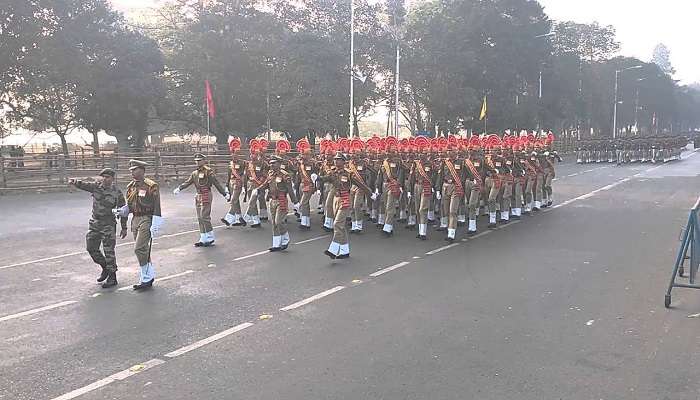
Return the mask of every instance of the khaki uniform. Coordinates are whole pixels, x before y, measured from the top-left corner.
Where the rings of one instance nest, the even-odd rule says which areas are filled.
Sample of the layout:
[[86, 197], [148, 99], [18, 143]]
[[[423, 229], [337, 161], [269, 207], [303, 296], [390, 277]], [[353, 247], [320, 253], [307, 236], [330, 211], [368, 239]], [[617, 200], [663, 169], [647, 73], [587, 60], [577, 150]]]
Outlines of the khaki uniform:
[[[117, 272], [117, 267], [115, 250], [116, 240], [116, 221], [112, 210], [123, 207], [126, 204], [123, 192], [114, 185], [106, 187], [101, 183], [89, 183], [78, 180], [74, 183], [77, 188], [91, 193], [93, 198], [92, 215], [89, 223], [89, 227], [86, 237], [86, 249], [89, 254], [95, 263], [101, 266], [104, 271], [111, 272]], [[127, 228], [127, 218], [120, 218], [122, 230]]]
[[126, 192], [126, 201], [130, 211], [133, 215], [131, 223], [131, 228], [135, 242], [135, 254], [141, 267], [141, 283], [151, 281], [155, 278], [155, 273], [150, 259], [151, 253], [151, 226], [154, 216], [161, 217], [161, 209], [159, 187], [155, 181], [145, 178], [144, 180], [138, 181], [134, 180], [127, 185]]
[[288, 212], [288, 195], [293, 203], [296, 203], [296, 198], [292, 186], [292, 179], [290, 173], [281, 169], [277, 170], [271, 169], [262, 185], [256, 188], [258, 192], [267, 189], [268, 189], [269, 208], [272, 228], [272, 246], [270, 250], [286, 249], [290, 241], [286, 220]]
[[[246, 180], [248, 187], [247, 189], [248, 193], [252, 193], [254, 189], [262, 184], [266, 178], [268, 169], [263, 161], [258, 160], [248, 162], [246, 170]], [[260, 226], [260, 214], [267, 215], [267, 206], [265, 200], [264, 194], [262, 191], [256, 194], [252, 194], [248, 200], [249, 201], [246, 215], [250, 218], [252, 227]]]
[[237, 159], [230, 162], [228, 170], [227, 186], [231, 194], [230, 207], [228, 212], [224, 218], [224, 221], [229, 224], [241, 225], [243, 220], [240, 197], [245, 186], [246, 171], [247, 161]]
[[346, 223], [346, 218], [349, 214], [351, 208], [350, 193], [352, 186], [355, 185], [365, 192], [369, 192], [370, 188], [366, 185], [358, 174], [346, 168], [338, 169], [334, 166], [326, 171], [326, 174], [319, 177], [323, 182], [331, 185], [334, 194], [333, 203], [333, 238], [326, 253], [333, 258], [344, 258], [348, 257], [350, 253], [349, 240]]
[[311, 211], [310, 206], [310, 199], [316, 190], [315, 181], [318, 171], [314, 162], [310, 159], [305, 159], [303, 158], [299, 161], [297, 177], [297, 187], [299, 202], [299, 210], [301, 222], [301, 226], [308, 229], [311, 225], [310, 220], [310, 215]]
[[464, 182], [464, 170], [461, 163], [448, 158], [444, 159], [439, 174], [438, 184], [442, 189], [442, 196], [441, 219], [440, 230], [447, 230], [447, 239], [455, 239], [458, 222], [458, 213], [461, 202], [465, 195]]
[[485, 183], [484, 182], [483, 160], [480, 156], [475, 154], [471, 158], [464, 161], [466, 177], [465, 186], [465, 198], [467, 202], [468, 224], [468, 232], [473, 235], [477, 230], [477, 226], [478, 212]]
[[223, 187], [219, 182], [213, 170], [209, 167], [205, 165], [192, 172], [188, 179], [177, 187], [182, 191], [192, 185], [196, 188], [195, 202], [200, 234], [201, 234], [200, 243], [210, 243], [214, 241], [213, 228], [211, 221], [212, 189], [212, 185], [219, 191], [222, 196], [227, 196]]
[[418, 227], [418, 238], [425, 239], [427, 235], [428, 214], [431, 204], [437, 175], [430, 162], [426, 163], [422, 160], [415, 160], [412, 166], [408, 185], [412, 190], [412, 200], [414, 203]]
[[[363, 231], [363, 227], [364, 215], [363, 208], [365, 204], [366, 196], [366, 192], [360, 188], [357, 184], [353, 184], [350, 191], [351, 208], [352, 214], [351, 218], [352, 222], [351, 227], [351, 233], [358, 233]], [[369, 171], [364, 160], [351, 160], [347, 168], [352, 172], [354, 176], [359, 177], [366, 186], [368, 186], [369, 176]]]
[[[384, 160], [379, 171], [377, 189], [381, 188], [381, 193], [384, 197], [384, 219], [383, 232], [390, 236], [393, 232], [393, 228], [399, 199], [401, 195], [404, 177], [404, 173], [400, 159], [396, 157], [390, 157]], [[381, 210], [380, 212], [380, 223], [381, 221]]]

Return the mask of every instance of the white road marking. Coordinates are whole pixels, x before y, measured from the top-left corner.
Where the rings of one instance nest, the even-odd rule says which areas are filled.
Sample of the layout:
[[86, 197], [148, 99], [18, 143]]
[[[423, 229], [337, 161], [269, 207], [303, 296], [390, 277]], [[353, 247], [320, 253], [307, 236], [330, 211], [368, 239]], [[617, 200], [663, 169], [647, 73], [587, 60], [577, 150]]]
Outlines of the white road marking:
[[[176, 278], [190, 274], [196, 272], [193, 270], [188, 270], [183, 272], [158, 278], [155, 279], [155, 283], [160, 282]], [[127, 290], [132, 289], [132, 286], [126, 286], [118, 289], [118, 291], [123, 291]]]
[[617, 181], [613, 183], [600, 188], [577, 197], [567, 200], [561, 203], [555, 205], [550, 208], [552, 209], [556, 209], [570, 204], [577, 201], [586, 199], [591, 197], [602, 191], [605, 191], [613, 188], [623, 183], [630, 181], [629, 177]]
[[18, 313], [0, 317], [0, 322], [2, 322], [26, 316], [35, 314], [41, 312], [46, 311], [65, 306], [70, 305], [77, 303], [77, 301], [69, 300], [46, 306], [25, 311]]
[[138, 364], [128, 369], [121, 371], [83, 387], [54, 398], [53, 400], [70, 400], [110, 384], [116, 381], [120, 381], [136, 374], [165, 363], [165, 360], [153, 359], [142, 364]]
[[410, 262], [404, 261], [389, 267], [382, 269], [371, 274], [369, 275], [372, 277], [377, 277], [379, 276], [410, 264]]
[[294, 243], [291, 244], [295, 245], [298, 245], [307, 243], [330, 237], [328, 236], [330, 235], [324, 235], [317, 237], [308, 239]]
[[457, 246], [461, 244], [459, 243], [453, 243], [448, 245], [432, 250], [424, 254], [429, 255], [433, 255], [437, 253], [448, 249]]
[[320, 293], [300, 301], [287, 306], [280, 309], [280, 311], [289, 311], [298, 308], [325, 297], [344, 289], [344, 286], [337, 286], [333, 288]]
[[254, 325], [248, 322], [233, 327], [206, 338], [198, 341], [194, 343], [176, 350], [169, 353], [165, 354], [165, 357], [172, 358], [177, 357], [184, 354], [221, 339], [232, 334], [243, 330]]
[[266, 250], [262, 251], [237, 258], [232, 261], [239, 261], [254, 257], [265, 254], [270, 252], [269, 250]]
[[566, 176], [569, 177], [574, 177], [580, 174], [578, 173], [573, 173]]

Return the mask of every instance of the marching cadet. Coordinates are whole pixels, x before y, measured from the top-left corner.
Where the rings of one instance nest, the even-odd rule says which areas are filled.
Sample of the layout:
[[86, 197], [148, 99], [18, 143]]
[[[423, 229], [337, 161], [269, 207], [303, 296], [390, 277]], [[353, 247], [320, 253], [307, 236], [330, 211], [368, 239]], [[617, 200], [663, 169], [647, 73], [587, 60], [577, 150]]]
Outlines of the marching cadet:
[[469, 157], [464, 162], [466, 168], [465, 199], [467, 199], [468, 220], [468, 235], [474, 235], [477, 231], [477, 223], [478, 215], [484, 184], [483, 154], [480, 149], [481, 145], [481, 139], [477, 136], [471, 136], [469, 144]]
[[131, 229], [135, 240], [135, 254], [140, 266], [140, 283], [132, 286], [134, 290], [142, 290], [152, 287], [155, 277], [155, 272], [151, 258], [151, 250], [152, 240], [158, 233], [164, 221], [161, 215], [161, 209], [159, 187], [156, 182], [145, 177], [145, 169], [148, 163], [138, 160], [130, 160], [129, 164], [133, 180], [126, 187], [126, 205], [120, 210], [119, 215], [125, 217], [132, 213]]
[[485, 190], [487, 202], [489, 221], [488, 227], [493, 230], [497, 225], [497, 200], [501, 190], [500, 171], [499, 169], [502, 165], [501, 157], [496, 154], [496, 147], [500, 146], [501, 140], [497, 135], [490, 135], [487, 139], [487, 153], [484, 159], [484, 164], [486, 173], [485, 186]]
[[303, 230], [311, 230], [310, 214], [311, 212], [310, 205], [310, 200], [316, 189], [316, 183], [318, 176], [318, 169], [313, 157], [312, 149], [307, 139], [304, 138], [297, 141], [296, 146], [299, 156], [296, 178], [297, 197], [299, 200], [300, 223], [299, 228]]
[[[117, 267], [115, 250], [116, 240], [116, 223], [114, 210], [122, 208], [126, 204], [123, 192], [114, 185], [115, 171], [110, 168], [105, 168], [98, 175], [102, 178], [98, 183], [86, 182], [73, 178], [69, 180], [69, 184], [77, 188], [91, 193], [93, 198], [92, 213], [86, 238], [86, 249], [96, 264], [100, 265], [102, 270], [101, 275], [97, 278], [97, 282], [102, 284], [102, 288], [109, 288], [118, 285], [116, 275]], [[120, 217], [121, 229], [120, 238], [124, 239], [127, 234], [127, 217]]]
[[513, 166], [512, 171], [514, 183], [513, 184], [513, 190], [512, 213], [511, 218], [517, 220], [521, 219], [522, 213], [522, 209], [524, 202], [524, 189], [526, 185], [526, 179], [525, 168], [523, 160], [527, 154], [522, 149], [523, 144], [521, 140], [520, 142], [513, 145]]
[[464, 171], [461, 164], [457, 162], [457, 153], [454, 143], [448, 145], [448, 150], [446, 156], [443, 160], [438, 173], [437, 185], [440, 190], [436, 192], [436, 197], [442, 201], [441, 214], [441, 226], [436, 230], [441, 231], [447, 231], [446, 241], [454, 241], [456, 236], [457, 222], [457, 215], [461, 200], [465, 197], [464, 183]]
[[511, 142], [512, 138], [507, 134], [504, 138], [501, 148], [501, 166], [496, 160], [496, 167], [499, 168], [501, 185], [500, 198], [500, 223], [508, 223], [510, 219], [510, 213], [514, 179], [513, 180], [512, 170], [513, 162], [512, 157]]
[[350, 210], [350, 191], [353, 185], [357, 186], [366, 193], [370, 193], [371, 189], [363, 182], [359, 176], [345, 167], [346, 160], [342, 153], [337, 152], [333, 159], [334, 159], [335, 166], [327, 170], [319, 178], [325, 183], [330, 183], [333, 187], [333, 192], [334, 196], [332, 209], [335, 214], [333, 218], [333, 237], [328, 249], [324, 253], [332, 259], [344, 259], [350, 256], [349, 236], [347, 231], [346, 218]]
[[[396, 153], [398, 141], [395, 137], [387, 137], [386, 141], [388, 152], [387, 156], [382, 163], [375, 192], [377, 196], [383, 194], [385, 199], [383, 233], [388, 237], [393, 235], [393, 227], [395, 218], [397, 203], [403, 191], [404, 171], [402, 167], [402, 162]], [[379, 222], [381, 222], [381, 208]]]
[[257, 196], [259, 191], [269, 189], [267, 197], [270, 203], [269, 205], [272, 227], [272, 246], [269, 250], [272, 252], [281, 251], [287, 249], [290, 241], [286, 219], [288, 211], [288, 197], [296, 207], [297, 205], [296, 197], [292, 187], [292, 179], [289, 173], [281, 168], [283, 160], [280, 156], [273, 156], [269, 162], [270, 168], [268, 175], [261, 185], [253, 189], [251, 196]]
[[231, 204], [228, 213], [220, 221], [227, 226], [245, 226], [248, 225], [242, 215], [240, 200], [241, 193], [246, 186], [246, 172], [247, 161], [239, 158], [238, 153], [241, 146], [241, 142], [239, 138], [234, 138], [229, 142], [229, 147], [232, 159], [228, 168], [227, 189], [231, 194], [230, 201]]
[[207, 156], [201, 153], [194, 154], [194, 160], [197, 164], [197, 169], [191, 173], [187, 180], [174, 189], [173, 194], [178, 195], [183, 190], [194, 184], [197, 193], [195, 197], [195, 205], [198, 219], [200, 234], [200, 238], [198, 242], [194, 243], [194, 247], [208, 247], [214, 244], [215, 240], [211, 218], [212, 193], [211, 189], [213, 185], [228, 202], [231, 198], [228, 187], [224, 188], [219, 182], [214, 171], [207, 165]]
[[[333, 231], [333, 215], [334, 217], [333, 203], [335, 194], [332, 192], [334, 189], [333, 185], [327, 182], [321, 182], [322, 186], [322, 194], [320, 203], [322, 199], [324, 219], [323, 229], [328, 232]], [[334, 166], [333, 155], [335, 144], [332, 140], [321, 140], [321, 148], [325, 158], [320, 165], [320, 175], [328, 174], [333, 167]]]
[[557, 161], [561, 162], [561, 158], [555, 150], [551, 152], [547, 151], [544, 154], [544, 174], [543, 195], [546, 207], [550, 207], [553, 203], [552, 192], [553, 191], [552, 186], [553, 179], [555, 178], [555, 169], [554, 162]]
[[[350, 150], [352, 157], [347, 168], [358, 181], [369, 187], [368, 183], [370, 176], [366, 161], [363, 156], [364, 144], [360, 138], [354, 138], [350, 144]], [[353, 183], [350, 189], [352, 218], [350, 233], [355, 234], [363, 233], [363, 226], [364, 216], [363, 207], [365, 203], [366, 196], [366, 192], [361, 189], [360, 185]]]
[[262, 142], [254, 139], [249, 142], [251, 160], [247, 163], [245, 176], [245, 180], [248, 185], [246, 191], [250, 196], [248, 206], [246, 213], [251, 222], [250, 227], [258, 229], [261, 225], [261, 214], [267, 215], [267, 207], [264, 196], [257, 192], [253, 194], [253, 190], [257, 187], [262, 185], [265, 180], [268, 173], [267, 167], [262, 153], [267, 146], [266, 142]]
[[431, 204], [437, 175], [430, 161], [428, 152], [431, 145], [426, 137], [420, 137], [416, 139], [416, 145], [419, 151], [419, 155], [414, 161], [409, 176], [408, 183], [408, 187], [411, 191], [406, 194], [409, 199], [414, 198], [414, 203], [416, 207], [418, 230], [417, 238], [423, 240], [427, 240], [427, 234], [428, 214]]

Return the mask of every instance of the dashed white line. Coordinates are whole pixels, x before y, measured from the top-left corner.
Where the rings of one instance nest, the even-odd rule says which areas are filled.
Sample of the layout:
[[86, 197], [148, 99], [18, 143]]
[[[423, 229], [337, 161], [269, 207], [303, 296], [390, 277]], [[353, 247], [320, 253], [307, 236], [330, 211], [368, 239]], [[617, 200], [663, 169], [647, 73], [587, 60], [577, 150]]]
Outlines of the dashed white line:
[[410, 264], [410, 262], [404, 261], [386, 268], [382, 269], [371, 274], [369, 275], [372, 277], [377, 277], [384, 274], [392, 271]]
[[[155, 281], [156, 283], [176, 278], [190, 274], [196, 272], [192, 270], [188, 270], [183, 272], [159, 278], [156, 278]], [[126, 286], [118, 289], [118, 291], [122, 291], [127, 290], [133, 288], [130, 286]]]
[[433, 255], [437, 253], [451, 248], [457, 246], [461, 244], [459, 243], [453, 243], [448, 245], [447, 245], [433, 250], [425, 253], [427, 255]]
[[232, 334], [243, 330], [254, 325], [248, 322], [233, 327], [206, 338], [166, 354], [165, 353], [165, 357], [172, 358], [177, 357], [184, 354], [221, 339]]
[[165, 361], [158, 359], [152, 359], [142, 364], [138, 364], [130, 368], [116, 373], [78, 389], [54, 398], [53, 400], [70, 400], [110, 384], [116, 381], [120, 381], [136, 374], [165, 363]]
[[236, 258], [232, 261], [239, 261], [254, 257], [265, 254], [270, 252], [269, 250], [266, 250], [262, 251], [244, 256]]
[[287, 306], [280, 309], [280, 311], [289, 311], [303, 306], [320, 299], [330, 295], [339, 291], [345, 289], [345, 286], [337, 286], [333, 288], [320, 293], [300, 301]]
[[2, 322], [26, 316], [35, 314], [37, 313], [54, 309], [70, 305], [77, 303], [77, 301], [69, 300], [70, 301], [65, 301], [46, 306], [25, 311], [18, 313], [0, 317], [0, 322]]

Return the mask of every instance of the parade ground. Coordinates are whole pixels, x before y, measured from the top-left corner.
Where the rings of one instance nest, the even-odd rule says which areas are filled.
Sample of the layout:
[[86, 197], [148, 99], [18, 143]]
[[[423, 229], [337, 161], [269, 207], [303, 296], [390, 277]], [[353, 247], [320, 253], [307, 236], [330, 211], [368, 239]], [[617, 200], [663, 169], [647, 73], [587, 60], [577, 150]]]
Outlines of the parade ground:
[[94, 280], [100, 272], [85, 250], [85, 235], [92, 205], [89, 192], [29, 193], [0, 196], [3, 211], [0, 232], [0, 391], [1, 400], [48, 399], [160, 399], [183, 400], [226, 399], [520, 399], [698, 399], [700, 390], [695, 358], [700, 325], [700, 292], [675, 288], [670, 310], [664, 307], [664, 297], [679, 245], [679, 234], [700, 191], [700, 155], [688, 149], [681, 160], [662, 164], [575, 164], [573, 155], [557, 166], [553, 207], [489, 231], [485, 217], [479, 219], [479, 234], [467, 238], [464, 226], [451, 245], [431, 226], [427, 241], [420, 241], [400, 223], [389, 239], [368, 222], [362, 235], [351, 235], [351, 258], [333, 261], [323, 254], [332, 236], [322, 230], [314, 196], [311, 231], [298, 230], [295, 216], [289, 216], [291, 246], [284, 252], [270, 253], [270, 226], [225, 228], [218, 221], [229, 210], [221, 196], [215, 196], [212, 214], [217, 245], [207, 248], [192, 247], [199, 237], [191, 189], [175, 197], [170, 186], [161, 188], [164, 225], [151, 250], [157, 278], [152, 290], [136, 292], [130, 287], [139, 280], [131, 233], [117, 244], [119, 286], [104, 291]]

